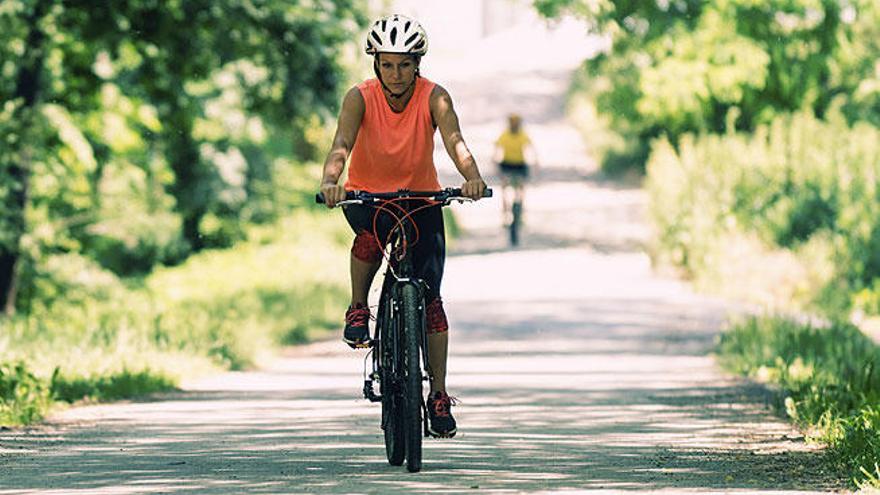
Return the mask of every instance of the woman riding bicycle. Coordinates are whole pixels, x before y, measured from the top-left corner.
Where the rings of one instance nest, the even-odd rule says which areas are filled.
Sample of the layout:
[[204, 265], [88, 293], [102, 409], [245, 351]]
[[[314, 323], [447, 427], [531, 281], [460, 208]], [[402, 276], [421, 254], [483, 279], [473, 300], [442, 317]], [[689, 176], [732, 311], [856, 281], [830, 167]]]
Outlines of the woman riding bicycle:
[[[450, 95], [445, 89], [420, 75], [419, 64], [428, 47], [427, 35], [418, 22], [403, 15], [393, 14], [377, 20], [369, 31], [366, 42], [366, 53], [373, 56], [373, 67], [377, 78], [367, 80], [349, 90], [343, 101], [332, 146], [325, 161], [321, 189], [328, 208], [345, 199], [345, 191], [389, 192], [405, 189], [416, 191], [435, 191], [441, 189], [433, 160], [434, 132], [438, 127], [447, 152], [465, 181], [461, 187], [463, 195], [475, 200], [481, 198], [486, 187], [473, 157], [464, 141]], [[457, 429], [450, 410], [452, 402], [446, 391], [445, 381], [448, 344], [448, 322], [439, 296], [445, 258], [445, 233], [440, 208], [423, 208], [410, 216], [419, 232], [419, 242], [411, 248], [416, 275], [427, 282], [426, 311], [428, 354], [432, 372], [428, 402], [429, 430], [436, 436], [451, 436]], [[379, 214], [377, 227], [373, 225], [375, 207], [363, 205], [346, 205], [343, 211], [355, 235], [352, 247], [350, 264], [352, 288], [351, 303], [346, 313], [343, 340], [355, 349], [368, 345], [370, 312], [367, 302], [369, 289], [382, 260], [382, 247], [393, 225], [388, 215]], [[347, 181], [343, 186], [338, 183], [350, 153], [351, 159]]]

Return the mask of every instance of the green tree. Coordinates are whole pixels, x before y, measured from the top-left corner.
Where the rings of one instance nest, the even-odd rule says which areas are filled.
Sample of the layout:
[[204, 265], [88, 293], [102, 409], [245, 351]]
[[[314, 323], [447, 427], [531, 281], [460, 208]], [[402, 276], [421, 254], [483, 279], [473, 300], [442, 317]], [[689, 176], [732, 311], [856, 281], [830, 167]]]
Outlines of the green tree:
[[[222, 92], [215, 82], [219, 73], [233, 74], [239, 87], [241, 110], [267, 127], [288, 132], [300, 152], [308, 152], [301, 137], [307, 127], [329, 114], [337, 103], [343, 76], [341, 51], [365, 22], [363, 0], [282, 1], [264, 0], [250, 2], [193, 0], [178, 2], [127, 0], [99, 5], [82, 0], [9, 0], [0, 4], [0, 102], [0, 126], [4, 141], [0, 151], [0, 304], [10, 310], [15, 302], [15, 282], [23, 256], [39, 256], [39, 249], [76, 250], [87, 225], [95, 221], [101, 199], [98, 187], [109, 163], [119, 159], [118, 146], [107, 138], [109, 124], [100, 120], [111, 113], [128, 120], [123, 126], [139, 135], [138, 157], [130, 160], [149, 172], [157, 154], [173, 174], [167, 186], [182, 221], [182, 236], [195, 251], [204, 246], [201, 223], [207, 212], [224, 212], [222, 172], [204, 153], [206, 143], [222, 150], [249, 145], [227, 131], [207, 136], [198, 126], [212, 118], [207, 107]], [[120, 92], [129, 110], [105, 109], [107, 90]], [[251, 145], [246, 156], [265, 169], [259, 148]]]
[[680, 135], [689, 132], [724, 132], [730, 125], [741, 130], [752, 130], [759, 125], [769, 123], [776, 114], [809, 108], [820, 118], [837, 98], [850, 98], [868, 77], [876, 78], [871, 60], [877, 59], [877, 13], [880, 8], [874, 0], [717, 0], [709, 2], [702, 0], [535, 0], [536, 9], [551, 18], [570, 11], [587, 19], [591, 27], [612, 37], [612, 49], [587, 63], [588, 88], [601, 112], [609, 116], [613, 129], [628, 139], [628, 148], [622, 151], [628, 160], [645, 161], [650, 140], [664, 133], [675, 143]]
[[63, 145], [62, 133], [55, 134], [56, 139], [52, 139], [53, 122], [43, 112], [47, 101], [66, 104], [73, 108], [84, 109], [94, 103], [90, 97], [97, 89], [95, 77], [74, 78], [63, 77], [82, 72], [83, 50], [73, 50], [65, 60], [69, 73], [64, 72], [60, 61], [71, 47], [70, 42], [78, 33], [61, 33], [56, 27], [62, 12], [56, 2], [50, 0], [6, 1], [0, 11], [0, 24], [4, 28], [0, 37], [3, 53], [3, 81], [0, 85], [0, 100], [5, 102], [0, 118], [0, 124], [5, 140], [0, 156], [0, 199], [3, 205], [0, 221], [0, 297], [0, 304], [8, 313], [13, 310], [15, 302], [16, 273], [21, 270], [21, 240], [27, 231], [26, 212], [30, 203], [43, 202], [48, 198], [33, 196], [33, 170], [47, 163], [49, 157]]
[[151, 2], [118, 2], [113, 5], [117, 12], [100, 22], [122, 26], [113, 59], [121, 58], [120, 48], [128, 44], [138, 62], [127, 61], [127, 67], [119, 74], [132, 94], [142, 97], [157, 108], [162, 127], [160, 139], [166, 160], [176, 176], [170, 189], [183, 220], [183, 236], [196, 251], [204, 246], [199, 225], [203, 216], [215, 206], [219, 184], [216, 168], [201, 156], [199, 139], [193, 132], [196, 121], [205, 115], [205, 95], [199, 93], [196, 83], [208, 83], [212, 74], [245, 61], [250, 63], [237, 72], [238, 81], [244, 89], [243, 106], [272, 125], [293, 127], [293, 135], [301, 134], [310, 114], [335, 106], [343, 72], [339, 63], [341, 46], [354, 39], [355, 30], [366, 22], [359, 2], [352, 0], [325, 1], [319, 10], [309, 2], [271, 1], [254, 2], [191, 0], [178, 4], [155, 4]]

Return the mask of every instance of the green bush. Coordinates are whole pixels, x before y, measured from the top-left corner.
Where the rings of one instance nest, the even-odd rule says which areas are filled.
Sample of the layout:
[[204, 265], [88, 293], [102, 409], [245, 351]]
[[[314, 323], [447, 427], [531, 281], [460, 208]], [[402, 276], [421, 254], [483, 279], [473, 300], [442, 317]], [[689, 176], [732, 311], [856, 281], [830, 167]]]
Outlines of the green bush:
[[14, 364], [0, 363], [0, 425], [16, 425], [32, 423], [41, 419], [47, 410], [51, 402], [50, 389], [45, 382], [36, 377], [22, 362]]
[[788, 249], [797, 254], [817, 236], [830, 245], [837, 271], [831, 281], [834, 293], [843, 290], [847, 295], [843, 304], [827, 302], [826, 309], [851, 307], [856, 293], [873, 287], [880, 276], [880, 192], [877, 180], [880, 174], [880, 130], [867, 124], [848, 125], [839, 117], [824, 121], [804, 113], [778, 117], [769, 125], [759, 127], [754, 134], [729, 133], [725, 135], [684, 135], [676, 148], [666, 139], [655, 140], [648, 163], [647, 187], [651, 200], [651, 214], [658, 233], [656, 251], [658, 258], [680, 265], [693, 275], [709, 270], [717, 260], [718, 245], [731, 235], [754, 235], [772, 249]]

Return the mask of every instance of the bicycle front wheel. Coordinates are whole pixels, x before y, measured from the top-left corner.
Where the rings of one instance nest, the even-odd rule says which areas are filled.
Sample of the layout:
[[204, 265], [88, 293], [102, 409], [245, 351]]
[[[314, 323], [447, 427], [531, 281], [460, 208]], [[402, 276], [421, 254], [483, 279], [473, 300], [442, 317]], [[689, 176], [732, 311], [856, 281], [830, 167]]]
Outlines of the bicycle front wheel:
[[421, 300], [418, 288], [412, 284], [405, 284], [401, 290], [401, 316], [404, 356], [404, 390], [403, 411], [407, 469], [411, 472], [416, 472], [421, 469], [422, 441], [422, 409], [423, 405], [421, 359], [421, 343], [424, 330]]
[[400, 339], [392, 336], [395, 329], [391, 306], [390, 291], [387, 283], [384, 288], [380, 299], [378, 324], [379, 330], [380, 376], [380, 389], [382, 397], [382, 423], [387, 457], [389, 464], [396, 466], [402, 465], [405, 457], [403, 411], [403, 404], [400, 384], [402, 375], [401, 368], [403, 364], [403, 347]]
[[522, 205], [520, 202], [514, 202], [512, 206], [512, 220], [510, 226], [510, 242], [512, 246], [518, 245], [519, 241], [519, 233], [521, 225]]

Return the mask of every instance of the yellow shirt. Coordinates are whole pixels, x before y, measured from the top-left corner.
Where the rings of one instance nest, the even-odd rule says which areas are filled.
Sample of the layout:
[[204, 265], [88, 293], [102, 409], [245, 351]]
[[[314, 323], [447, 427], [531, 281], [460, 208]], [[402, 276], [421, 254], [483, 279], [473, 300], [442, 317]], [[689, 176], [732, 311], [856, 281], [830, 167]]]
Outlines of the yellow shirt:
[[503, 149], [503, 161], [508, 163], [515, 164], [525, 163], [524, 156], [524, 150], [525, 146], [531, 143], [529, 137], [522, 131], [515, 133], [511, 133], [510, 130], [505, 130], [495, 143]]

